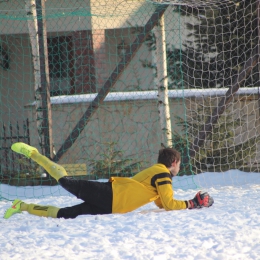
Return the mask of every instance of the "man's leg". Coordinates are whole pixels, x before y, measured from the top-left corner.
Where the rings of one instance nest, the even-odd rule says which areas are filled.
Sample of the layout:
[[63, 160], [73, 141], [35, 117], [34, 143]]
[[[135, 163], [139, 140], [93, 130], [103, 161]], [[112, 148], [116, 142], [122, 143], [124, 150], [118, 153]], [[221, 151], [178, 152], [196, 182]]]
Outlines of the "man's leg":
[[34, 204], [29, 204], [23, 203], [21, 206], [21, 211], [26, 211], [30, 214], [38, 216], [45, 217], [57, 218], [57, 214], [60, 209], [60, 208], [48, 205], [46, 206]]
[[11, 147], [12, 150], [20, 154], [22, 154], [28, 158], [30, 158], [36, 162], [40, 165], [54, 178], [58, 181], [61, 177], [66, 176], [67, 176], [67, 173], [65, 169], [61, 166], [48, 159], [48, 158], [43, 155], [40, 154], [37, 149], [24, 143], [19, 142], [14, 144]]
[[110, 209], [105, 210], [104, 208], [100, 208], [89, 204], [85, 202], [74, 206], [63, 208], [62, 208], [58, 211], [57, 218], [71, 219], [75, 218], [80, 215], [96, 215], [101, 214], [99, 215], [106, 214], [110, 214], [112, 213]]
[[[62, 187], [77, 197], [81, 199], [86, 202], [85, 206], [86, 210], [81, 210], [78, 212], [86, 212], [84, 214], [108, 214], [112, 213], [112, 184], [109, 182], [105, 183], [92, 181], [79, 180], [75, 180], [71, 178], [67, 177], [67, 173], [63, 167], [53, 162], [46, 157], [40, 154], [37, 149], [26, 144], [22, 143], [16, 143], [12, 145], [11, 149], [16, 152], [22, 154], [31, 159], [35, 161], [40, 165], [53, 177], [57, 180]], [[32, 206], [31, 214], [38, 213], [33, 211], [34, 209]], [[77, 215], [79, 213], [74, 213], [73, 216]], [[86, 206], [89, 205], [90, 209]], [[78, 209], [75, 205], [76, 209]]]
[[112, 192], [112, 183], [108, 182], [102, 182], [82, 180], [76, 180], [66, 176], [59, 179], [59, 184], [65, 189], [69, 192], [85, 202], [93, 208], [91, 209], [98, 209], [102, 210], [96, 214], [108, 214], [112, 213], [112, 201], [113, 197]]
[[30, 214], [38, 216], [45, 217], [57, 218], [57, 214], [60, 209], [56, 207], [52, 206], [45, 206], [34, 204], [28, 204], [18, 199], [16, 200], [15, 200], [10, 208], [5, 211], [4, 218], [7, 219], [11, 217], [11, 216], [17, 213], [21, 213], [24, 211], [26, 211]]
[[60, 208], [53, 206], [46, 205], [28, 204], [18, 199], [16, 200], [15, 200], [10, 208], [6, 210], [6, 211], [3, 218], [8, 219], [15, 214], [20, 213], [24, 211], [28, 212], [30, 214], [41, 217], [62, 218], [67, 219], [71, 219], [75, 218], [80, 215], [88, 215], [107, 214], [111, 214], [112, 210], [109, 208], [102, 208], [91, 205], [85, 202], [74, 206], [64, 208]]

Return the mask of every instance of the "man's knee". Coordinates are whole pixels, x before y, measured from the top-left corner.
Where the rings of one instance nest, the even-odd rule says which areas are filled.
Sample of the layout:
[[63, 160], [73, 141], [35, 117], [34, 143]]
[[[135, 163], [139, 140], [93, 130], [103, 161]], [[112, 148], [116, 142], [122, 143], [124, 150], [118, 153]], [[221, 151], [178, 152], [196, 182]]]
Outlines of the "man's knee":
[[81, 186], [80, 180], [76, 180], [71, 177], [65, 176], [61, 178], [60, 177], [59, 181], [58, 181], [61, 186], [66, 190], [77, 197], [79, 197]]

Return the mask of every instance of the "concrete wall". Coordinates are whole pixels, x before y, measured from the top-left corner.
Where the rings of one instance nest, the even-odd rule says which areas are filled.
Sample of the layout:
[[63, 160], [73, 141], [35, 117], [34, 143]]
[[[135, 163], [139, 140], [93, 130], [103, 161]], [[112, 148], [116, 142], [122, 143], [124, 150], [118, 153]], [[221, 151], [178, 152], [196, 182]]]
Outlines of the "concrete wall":
[[[73, 145], [61, 160], [61, 163], [85, 163], [89, 166], [91, 160], [102, 159], [102, 154], [108, 152], [106, 144], [110, 142], [116, 142], [116, 150], [123, 150], [123, 157], [146, 162], [148, 165], [156, 161], [158, 152], [161, 147], [159, 118], [158, 113], [156, 95], [148, 97], [148, 92], [132, 93], [118, 93], [111, 94], [108, 98], [99, 108]], [[64, 97], [56, 97], [52, 99], [53, 133], [54, 144], [57, 151], [88, 107], [91, 101], [95, 97], [88, 95], [80, 95], [75, 99]], [[232, 113], [233, 120], [237, 120], [246, 114], [244, 125], [233, 130], [236, 135], [234, 143], [240, 143], [253, 136], [258, 136], [260, 131], [259, 124], [259, 116], [257, 95], [237, 95], [229, 110], [225, 113]], [[169, 101], [170, 105], [172, 129], [173, 132], [181, 133], [181, 129], [177, 124], [176, 117], [179, 116], [190, 122], [190, 114], [203, 104], [204, 97], [200, 96], [187, 96], [183, 98], [171, 94]], [[30, 122], [31, 141], [33, 145], [38, 146], [37, 134], [35, 130], [34, 107], [29, 104], [26, 108]], [[259, 160], [258, 152], [250, 162], [245, 160], [245, 164], [252, 165]], [[213, 103], [217, 104], [221, 98], [220, 96], [213, 99]], [[207, 91], [208, 95], [214, 91]], [[187, 137], [191, 134], [187, 132]]]
[[[149, 14], [153, 12], [154, 8], [152, 4], [150, 4], [145, 1], [126, 1], [120, 2], [112, 0], [100, 1], [80, 0], [76, 1], [60, 0], [45, 1], [47, 23], [46, 24], [48, 32], [56, 32], [82, 30], [118, 28], [129, 27], [129, 24], [136, 24], [140, 26], [151, 17]], [[11, 0], [7, 1], [0, 2], [0, 12], [1, 16], [0, 21], [0, 34], [15, 34], [28, 33], [28, 27], [27, 22], [28, 16], [25, 7], [25, 1]]]
[[[89, 123], [66, 155], [62, 158], [61, 163], [88, 163], [92, 159], [100, 159], [103, 152], [106, 153], [106, 143], [113, 142], [117, 142], [116, 149], [124, 151], [124, 158], [133, 158], [144, 161], [154, 161], [157, 155], [160, 144], [159, 121], [156, 100], [124, 100], [122, 101], [117, 100], [106, 102], [100, 106], [98, 110], [91, 119]], [[80, 97], [77, 103], [52, 104], [53, 133], [53, 138], [55, 147], [57, 151], [88, 107], [90, 102], [80, 102]], [[37, 134], [35, 130], [34, 107], [27, 106], [28, 115], [30, 122], [30, 126], [31, 140], [32, 144], [38, 146]]]
[[32, 102], [34, 99], [34, 85], [33, 66], [30, 53], [30, 45], [29, 38], [25, 35], [21, 35], [17, 37], [14, 35], [9, 35], [0, 37], [0, 39], [4, 40], [5, 44], [4, 45], [8, 50], [10, 61], [10, 70], [4, 70], [0, 67], [0, 108], [1, 114], [0, 121], [7, 124], [16, 122], [17, 120], [26, 119], [27, 115], [24, 110], [24, 106], [29, 102]]
[[[131, 30], [132, 26], [143, 27], [154, 10], [154, 6], [144, 1], [124, 2], [124, 4], [117, 1], [109, 1], [100, 2], [81, 0], [74, 2], [73, 5], [71, 1], [46, 1], [47, 31], [48, 37], [65, 36], [71, 36], [74, 44], [74, 74], [73, 83], [77, 89], [72, 93], [80, 93], [89, 91], [90, 93], [98, 92], [104, 83], [116, 66], [120, 59], [117, 47], [123, 39], [128, 45], [134, 40], [135, 35]], [[11, 0], [9, 1], [0, 3], [0, 45], [6, 48], [8, 52], [10, 60], [10, 70], [5, 71], [0, 67], [0, 122], [6, 123], [27, 118], [23, 107], [29, 102], [33, 102], [34, 98], [34, 73], [31, 51], [31, 44], [29, 40], [27, 19], [24, 2]], [[128, 67], [121, 76], [112, 91], [126, 91], [154, 89], [153, 75], [151, 70], [143, 68], [142, 64], [140, 60], [146, 60], [151, 61], [151, 55], [147, 48], [144, 44], [138, 52]], [[92, 34], [93, 48], [93, 60], [89, 60], [87, 56], [90, 55], [86, 48], [86, 41], [90, 34]], [[66, 89], [69, 89], [70, 80], [67, 79], [58, 84]], [[90, 75], [96, 78], [90, 87], [88, 84]]]
[[[67, 36], [72, 37], [74, 56], [72, 64], [72, 78], [56, 81], [51, 80], [51, 90], [61, 87], [66, 90], [71, 88], [73, 83], [74, 90], [70, 94], [98, 92], [121, 59], [118, 47], [123, 40], [128, 45], [133, 42], [138, 31], [133, 31], [133, 27], [141, 30], [150, 17], [154, 10], [154, 6], [146, 1], [129, 1], [124, 2], [112, 1], [98, 1], [80, 0], [73, 3], [69, 1], [55, 1], [46, 1], [47, 31], [48, 37]], [[34, 70], [32, 61], [31, 46], [28, 35], [27, 17], [24, 2], [12, 0], [0, 3], [0, 45], [7, 49], [10, 60], [10, 70], [5, 71], [0, 67], [0, 122], [7, 123], [21, 119], [25, 119], [27, 115], [24, 110], [24, 105], [34, 101]], [[121, 75], [111, 91], [134, 91], [155, 89], [153, 71], [143, 67], [142, 61], [152, 62], [151, 54], [147, 46], [143, 44], [127, 68]], [[169, 6], [165, 14], [167, 42], [171, 45], [180, 43], [180, 31], [186, 38], [187, 31], [180, 29], [185, 27], [177, 13], [173, 13], [173, 7]], [[92, 40], [93, 49], [88, 51], [87, 43]]]
[[[128, 29], [119, 29], [117, 30], [96, 30], [92, 32], [93, 40], [92, 60], [90, 60], [89, 52], [84, 45], [85, 38], [80, 38], [84, 35], [86, 35], [85, 31], [81, 33], [80, 37], [78, 36], [79, 32], [72, 33], [73, 44], [75, 58], [74, 59], [74, 83], [76, 90], [74, 93], [89, 93], [98, 92], [114, 69], [119, 61], [117, 45], [123, 40], [132, 41], [135, 35], [130, 34]], [[0, 42], [2, 38], [3, 45], [8, 49], [10, 60], [10, 69], [6, 70], [0, 69], [0, 100], [1, 98], [0, 108], [1, 114], [0, 121], [7, 123], [20, 118], [26, 118], [26, 113], [23, 111], [26, 104], [34, 101], [34, 75], [30, 43], [28, 35], [7, 35], [5, 36], [0, 36]], [[130, 91], [154, 89], [153, 75], [152, 70], [144, 68], [140, 60], [145, 59], [151, 60], [151, 54], [148, 50], [147, 46], [143, 45], [137, 53], [127, 68], [122, 74], [112, 90], [110, 91]], [[90, 76], [95, 77], [97, 82], [90, 79]], [[64, 85], [65, 90], [71, 87]], [[88, 82], [92, 82], [90, 86]]]

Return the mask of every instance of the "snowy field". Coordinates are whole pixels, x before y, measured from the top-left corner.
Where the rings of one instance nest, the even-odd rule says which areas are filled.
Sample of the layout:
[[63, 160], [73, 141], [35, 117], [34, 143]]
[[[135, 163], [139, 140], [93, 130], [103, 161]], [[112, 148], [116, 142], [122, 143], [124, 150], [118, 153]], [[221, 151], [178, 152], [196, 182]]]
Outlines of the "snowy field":
[[[15, 215], [7, 220], [0, 218], [0, 260], [15, 259], [99, 259], [127, 259], [131, 260], [138, 259], [152, 259], [161, 260], [168, 259], [207, 260], [216, 259], [223, 260], [234, 259], [239, 260], [260, 259], [260, 173], [244, 173], [236, 170], [223, 173], [204, 173], [194, 177], [173, 177], [174, 184], [175, 198], [184, 200], [193, 198], [198, 190], [208, 191], [215, 201], [212, 207], [198, 210], [166, 211], [153, 212], [157, 207], [151, 203], [131, 213], [123, 214], [89, 216], [80, 216], [75, 219], [68, 220], [60, 219], [42, 218], [24, 213]], [[64, 191], [59, 187], [29, 187], [16, 189], [6, 185], [0, 185], [0, 196], [5, 197], [26, 197], [26, 202], [63, 207], [77, 204], [81, 202]], [[1, 216], [12, 203], [2, 198], [0, 202], [0, 212]]]

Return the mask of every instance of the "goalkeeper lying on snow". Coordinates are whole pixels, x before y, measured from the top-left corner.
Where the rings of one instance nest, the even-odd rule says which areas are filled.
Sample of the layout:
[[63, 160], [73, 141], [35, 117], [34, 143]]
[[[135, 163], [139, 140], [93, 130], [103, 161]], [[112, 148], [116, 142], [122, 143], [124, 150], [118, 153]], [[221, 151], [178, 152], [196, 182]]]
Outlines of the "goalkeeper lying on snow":
[[108, 182], [102, 182], [82, 180], [75, 180], [67, 176], [65, 169], [61, 166], [53, 162], [46, 157], [40, 154], [37, 149], [26, 144], [22, 143], [14, 143], [11, 148], [14, 151], [32, 159], [44, 168], [51, 176], [57, 180], [62, 187], [85, 202], [78, 205], [64, 208], [59, 208], [52, 206], [45, 206], [33, 204], [28, 204], [18, 199], [15, 200], [10, 208], [5, 213], [4, 218], [8, 220], [13, 214], [25, 211], [31, 214], [39, 216], [57, 218], [75, 218], [80, 215], [90, 214], [94, 215], [99, 214], [124, 213], [132, 211], [150, 202], [154, 201], [157, 206], [166, 210], [172, 210], [191, 209], [205, 207], [210, 207], [214, 202], [212, 197], [207, 193], [198, 192], [193, 199], [184, 201], [173, 199], [172, 178], [178, 174], [180, 167], [180, 153], [172, 148], [166, 148], [159, 151], [158, 162], [151, 167], [140, 172], [131, 178], [119, 177], [111, 177]]

